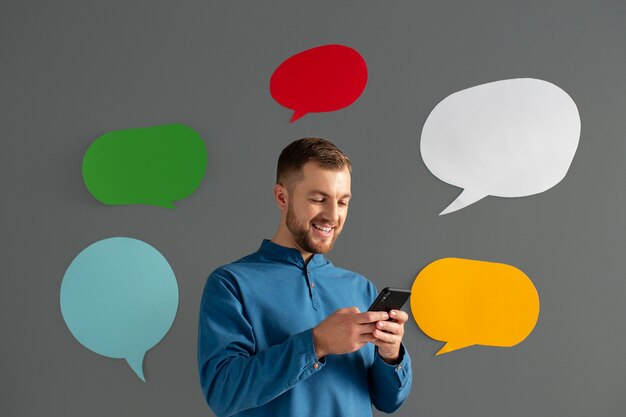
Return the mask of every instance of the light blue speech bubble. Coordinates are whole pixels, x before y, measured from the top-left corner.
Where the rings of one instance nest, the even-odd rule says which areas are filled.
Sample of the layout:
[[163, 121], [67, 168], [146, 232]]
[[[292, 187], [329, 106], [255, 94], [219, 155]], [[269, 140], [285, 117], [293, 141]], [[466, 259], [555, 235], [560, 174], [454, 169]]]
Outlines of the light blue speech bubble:
[[144, 383], [143, 364], [145, 352], [157, 344], [169, 330], [175, 318], [179, 299], [176, 277], [166, 259], [155, 248], [144, 242], [133, 238], [115, 237], [99, 241], [89, 246], [77, 255], [68, 268], [63, 278], [60, 294], [61, 312], [71, 333], [82, 345], [101, 355], [113, 358], [124, 358]]

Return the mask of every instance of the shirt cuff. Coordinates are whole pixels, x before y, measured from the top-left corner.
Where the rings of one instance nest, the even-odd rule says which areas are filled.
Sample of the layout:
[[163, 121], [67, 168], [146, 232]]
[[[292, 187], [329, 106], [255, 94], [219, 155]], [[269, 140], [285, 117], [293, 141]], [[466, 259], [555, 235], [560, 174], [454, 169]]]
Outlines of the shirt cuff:
[[378, 347], [375, 348], [375, 357], [373, 366], [379, 377], [384, 375], [385, 379], [390, 379], [389, 383], [393, 381], [398, 387], [398, 390], [401, 390], [410, 378], [411, 374], [411, 369], [410, 358], [405, 349], [404, 344], [401, 344], [399, 355], [400, 362], [395, 364], [389, 364], [383, 360], [378, 351]]
[[307, 363], [316, 371], [320, 370], [326, 363], [325, 357], [318, 359], [315, 352], [315, 348], [313, 335], [312, 328], [303, 332], [306, 336], [306, 340], [307, 348], [306, 353]]

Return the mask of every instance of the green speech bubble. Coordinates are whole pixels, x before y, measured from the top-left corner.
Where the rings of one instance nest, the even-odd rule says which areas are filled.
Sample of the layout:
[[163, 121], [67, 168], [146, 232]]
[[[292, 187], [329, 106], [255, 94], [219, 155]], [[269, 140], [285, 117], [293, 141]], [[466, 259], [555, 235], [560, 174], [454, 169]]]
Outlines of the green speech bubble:
[[84, 155], [82, 169], [84, 181], [90, 193], [100, 202], [110, 205], [145, 204], [175, 209], [173, 202], [186, 198], [198, 188], [205, 174], [207, 163], [207, 151], [203, 140], [195, 130], [183, 124], [169, 124], [154, 127], [129, 129], [109, 132], [101, 136], [93, 142]]

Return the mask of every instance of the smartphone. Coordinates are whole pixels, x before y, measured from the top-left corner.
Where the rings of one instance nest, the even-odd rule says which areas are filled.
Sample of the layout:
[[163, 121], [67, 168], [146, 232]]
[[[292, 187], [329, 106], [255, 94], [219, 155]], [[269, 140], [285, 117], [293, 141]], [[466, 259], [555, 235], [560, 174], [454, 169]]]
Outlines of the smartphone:
[[391, 288], [386, 286], [379, 294], [367, 311], [384, 311], [388, 312], [393, 309], [400, 310], [411, 294], [410, 290]]

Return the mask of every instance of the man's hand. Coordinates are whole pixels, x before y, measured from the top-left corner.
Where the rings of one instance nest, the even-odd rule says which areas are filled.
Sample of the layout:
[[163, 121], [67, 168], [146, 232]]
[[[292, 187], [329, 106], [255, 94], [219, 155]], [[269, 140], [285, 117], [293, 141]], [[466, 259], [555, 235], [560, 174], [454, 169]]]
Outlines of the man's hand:
[[375, 339], [372, 343], [378, 347], [378, 352], [385, 362], [392, 364], [398, 362], [401, 344], [404, 332], [404, 324], [408, 319], [408, 315], [406, 312], [399, 310], [390, 310], [391, 321], [380, 321], [376, 323], [376, 329], [373, 333]]
[[[390, 316], [385, 312], [367, 312], [361, 313], [357, 307], [349, 307], [340, 309], [331, 314], [317, 326], [313, 330], [313, 334], [316, 356], [319, 359], [329, 354], [342, 354], [356, 351], [369, 342], [375, 342], [377, 339], [374, 332], [380, 332], [376, 327], [376, 323], [387, 320]], [[392, 322], [384, 322], [391, 326]], [[385, 352], [391, 349], [387, 346]], [[379, 343], [383, 343], [381, 339]]]

